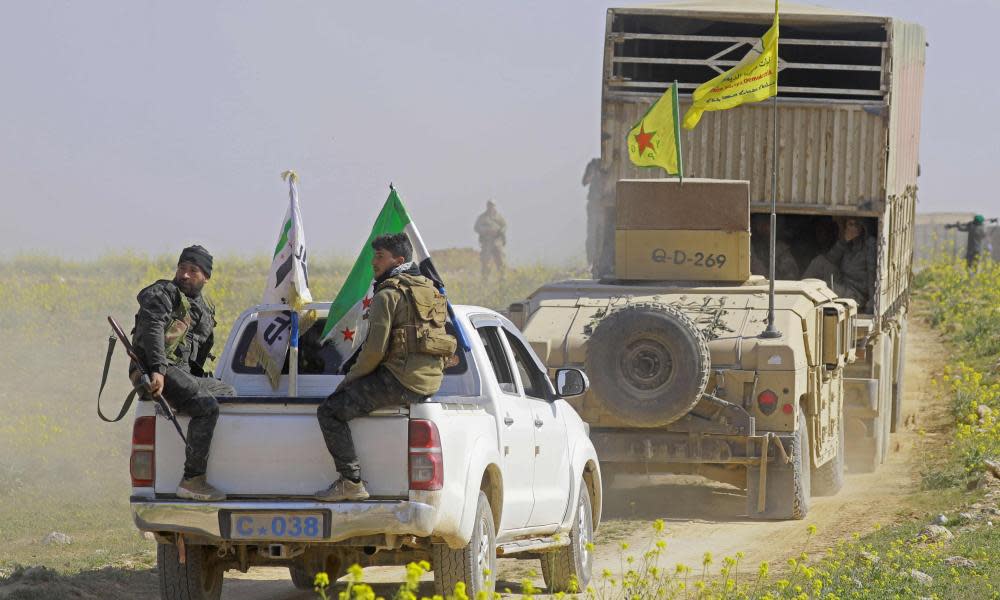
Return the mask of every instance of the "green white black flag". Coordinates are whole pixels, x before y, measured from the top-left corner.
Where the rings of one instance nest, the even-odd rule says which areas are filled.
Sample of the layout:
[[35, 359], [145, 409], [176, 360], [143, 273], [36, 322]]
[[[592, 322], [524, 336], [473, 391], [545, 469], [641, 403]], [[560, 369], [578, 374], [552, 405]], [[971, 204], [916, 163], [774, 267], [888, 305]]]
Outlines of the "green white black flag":
[[[298, 312], [313, 300], [308, 285], [307, 255], [303, 228], [297, 193], [297, 175], [291, 171], [286, 171], [281, 176], [289, 182], [289, 204], [281, 226], [261, 304], [286, 304]], [[290, 342], [291, 318], [289, 311], [261, 313], [257, 322], [257, 333], [248, 357], [250, 363], [255, 359], [264, 369], [273, 388], [277, 389], [283, 366]], [[301, 331], [307, 330], [310, 322], [315, 321], [315, 314], [302, 315]]]

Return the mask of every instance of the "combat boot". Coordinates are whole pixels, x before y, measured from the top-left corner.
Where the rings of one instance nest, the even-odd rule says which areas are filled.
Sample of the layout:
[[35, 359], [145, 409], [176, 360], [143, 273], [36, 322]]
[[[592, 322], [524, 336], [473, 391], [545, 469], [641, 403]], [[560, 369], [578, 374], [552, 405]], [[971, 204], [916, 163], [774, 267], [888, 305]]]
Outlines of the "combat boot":
[[313, 497], [320, 501], [328, 502], [351, 501], [362, 501], [369, 498], [369, 494], [366, 489], [363, 481], [356, 483], [342, 477], [336, 481], [326, 489], [316, 492]]
[[178, 486], [176, 493], [177, 497], [187, 499], [199, 501], [221, 501], [226, 499], [226, 495], [207, 482], [205, 474], [182, 480]]

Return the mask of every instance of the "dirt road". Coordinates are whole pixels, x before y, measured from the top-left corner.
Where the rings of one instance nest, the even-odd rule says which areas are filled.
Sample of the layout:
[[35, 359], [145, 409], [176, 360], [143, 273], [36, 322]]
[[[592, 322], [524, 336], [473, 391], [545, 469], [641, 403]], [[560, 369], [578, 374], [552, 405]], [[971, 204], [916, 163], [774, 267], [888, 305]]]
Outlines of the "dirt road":
[[[667, 548], [664, 564], [669, 567], [677, 563], [700, 567], [704, 552], [711, 552], [716, 559], [742, 551], [745, 555], [744, 562], [753, 572], [760, 561], [778, 562], [803, 551], [808, 525], [815, 525], [818, 531], [809, 542], [810, 551], [822, 549], [857, 532], [867, 533], [877, 525], [891, 522], [905, 509], [898, 497], [917, 486], [916, 455], [920, 429], [931, 431], [945, 418], [938, 403], [928, 393], [928, 381], [943, 366], [943, 349], [934, 332], [913, 318], [910, 325], [905, 372], [905, 416], [913, 415], [916, 419], [892, 438], [888, 462], [875, 474], [847, 474], [845, 487], [834, 497], [813, 499], [810, 513], [804, 521], [764, 522], [747, 520], [741, 516], [745, 508], [745, 496], [733, 488], [691, 477], [658, 477], [632, 476], [620, 481], [606, 502], [594, 569], [596, 575], [605, 567], [618, 573], [622, 542], [629, 543], [629, 553], [641, 554], [655, 539], [651, 524], [657, 518], [665, 520]], [[285, 569], [258, 569], [246, 574], [228, 574], [223, 598], [253, 600], [305, 600], [314, 594], [294, 590]], [[540, 568], [536, 561], [501, 561], [500, 588], [520, 589], [518, 582]], [[377, 592], [390, 595], [403, 577], [402, 568], [377, 568], [365, 570], [365, 579], [379, 583]], [[541, 577], [533, 577], [537, 586], [542, 587]], [[428, 583], [422, 591], [432, 593]]]

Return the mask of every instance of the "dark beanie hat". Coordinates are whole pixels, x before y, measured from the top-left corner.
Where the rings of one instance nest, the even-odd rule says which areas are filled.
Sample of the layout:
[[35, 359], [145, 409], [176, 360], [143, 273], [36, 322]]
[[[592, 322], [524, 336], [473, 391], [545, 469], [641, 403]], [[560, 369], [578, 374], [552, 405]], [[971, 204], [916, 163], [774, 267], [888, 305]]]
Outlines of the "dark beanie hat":
[[183, 249], [178, 260], [178, 264], [182, 262], [188, 262], [193, 264], [200, 268], [209, 279], [212, 273], [213, 259], [212, 255], [203, 247], [199, 245], [194, 245]]

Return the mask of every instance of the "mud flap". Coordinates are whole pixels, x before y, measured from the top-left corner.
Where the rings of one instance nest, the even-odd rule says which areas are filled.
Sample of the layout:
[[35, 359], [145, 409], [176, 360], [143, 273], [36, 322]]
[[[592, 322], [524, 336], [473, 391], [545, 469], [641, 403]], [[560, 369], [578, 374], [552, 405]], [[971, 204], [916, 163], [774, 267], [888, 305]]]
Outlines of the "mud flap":
[[800, 441], [796, 438], [773, 437], [768, 449], [761, 452], [763, 464], [751, 465], [747, 467], [747, 516], [751, 519], [773, 519], [777, 520], [800, 519], [804, 517], [808, 509], [808, 467], [803, 471], [798, 462], [800, 454]]

